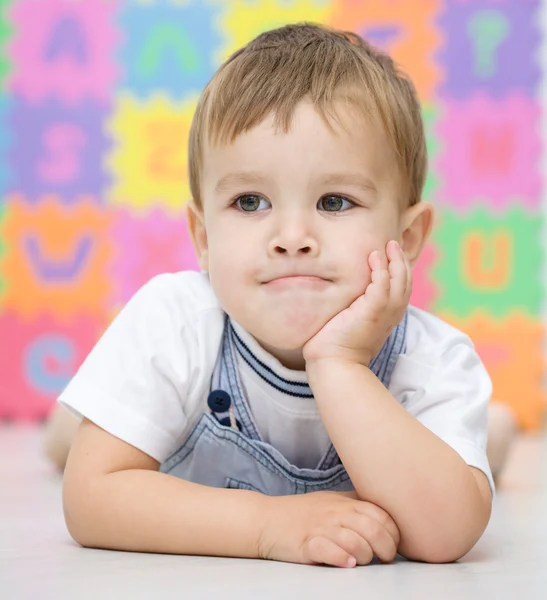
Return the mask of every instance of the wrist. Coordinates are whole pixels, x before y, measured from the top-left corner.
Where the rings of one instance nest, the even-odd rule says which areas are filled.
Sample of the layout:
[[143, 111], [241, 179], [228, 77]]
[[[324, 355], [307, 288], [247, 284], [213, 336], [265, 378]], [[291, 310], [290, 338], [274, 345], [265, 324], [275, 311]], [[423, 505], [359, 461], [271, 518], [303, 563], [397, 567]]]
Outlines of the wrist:
[[224, 539], [229, 550], [225, 554], [229, 556], [236, 556], [248, 558], [263, 558], [261, 551], [264, 533], [270, 515], [270, 497], [257, 491], [241, 489], [223, 490], [228, 493], [233, 500], [232, 509], [238, 512], [237, 517], [232, 519], [232, 524], [236, 531], [231, 528], [229, 537]]
[[356, 360], [352, 357], [332, 356], [327, 357], [318, 357], [306, 360], [306, 363], [305, 367], [308, 377], [320, 374], [325, 372], [328, 370], [343, 368], [354, 368], [357, 366], [361, 368], [367, 368], [367, 370], [371, 360]]
[[280, 497], [272, 497], [267, 495], [259, 494], [258, 507], [260, 517], [256, 520], [257, 526], [255, 545], [256, 556], [261, 559], [272, 559], [275, 545], [275, 533], [279, 528], [276, 522], [276, 511], [279, 504]]

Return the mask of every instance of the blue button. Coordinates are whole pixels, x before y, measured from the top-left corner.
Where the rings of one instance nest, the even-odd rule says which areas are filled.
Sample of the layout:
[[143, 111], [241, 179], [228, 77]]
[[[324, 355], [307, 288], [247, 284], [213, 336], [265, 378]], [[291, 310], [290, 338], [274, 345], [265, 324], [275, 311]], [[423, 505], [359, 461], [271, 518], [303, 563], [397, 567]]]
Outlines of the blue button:
[[222, 390], [214, 390], [209, 394], [207, 402], [209, 407], [213, 412], [217, 412], [221, 413], [227, 411], [230, 407], [231, 403], [231, 399], [228, 393]]
[[[230, 417], [225, 417], [219, 421], [220, 424], [227, 427], [231, 427], [231, 422]], [[242, 429], [240, 421], [236, 418], [236, 424], [239, 431], [243, 430]]]

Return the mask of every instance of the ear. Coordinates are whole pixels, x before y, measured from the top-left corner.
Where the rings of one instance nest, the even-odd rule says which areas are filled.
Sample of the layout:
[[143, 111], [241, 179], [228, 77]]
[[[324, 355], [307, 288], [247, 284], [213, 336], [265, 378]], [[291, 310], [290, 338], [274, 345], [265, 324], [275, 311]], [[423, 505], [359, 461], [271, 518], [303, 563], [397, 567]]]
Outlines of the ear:
[[402, 219], [402, 236], [401, 246], [411, 266], [414, 267], [430, 234], [433, 223], [434, 210], [432, 205], [424, 202], [418, 202], [417, 204], [408, 208], [404, 213]]
[[208, 271], [208, 243], [204, 220], [203, 210], [197, 207], [194, 201], [192, 200], [188, 202], [186, 211], [187, 213], [188, 228], [193, 246], [197, 257], [200, 268], [204, 271]]

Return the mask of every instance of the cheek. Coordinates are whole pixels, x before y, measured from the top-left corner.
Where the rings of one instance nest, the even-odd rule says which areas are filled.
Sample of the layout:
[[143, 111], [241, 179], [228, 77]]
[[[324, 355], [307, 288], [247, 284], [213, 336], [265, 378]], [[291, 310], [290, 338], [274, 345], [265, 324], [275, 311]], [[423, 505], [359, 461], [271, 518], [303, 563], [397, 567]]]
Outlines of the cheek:
[[[244, 305], [248, 291], [249, 280], [253, 262], [252, 253], [246, 250], [240, 243], [209, 243], [209, 278], [214, 291], [223, 307], [229, 312], [233, 312], [239, 305]], [[220, 236], [214, 239], [220, 240]]]
[[209, 244], [209, 254], [210, 270], [216, 277], [225, 279], [229, 277], [241, 280], [252, 267], [254, 254], [253, 249], [245, 246], [240, 240], [234, 239], [233, 241]]
[[365, 251], [361, 254], [357, 254], [352, 257], [351, 260], [347, 261], [347, 270], [348, 276], [351, 280], [365, 283], [364, 280], [370, 277], [370, 268], [368, 262], [368, 257], [371, 251]]
[[231, 256], [230, 252], [215, 249], [210, 247], [209, 252], [209, 277], [214, 290], [222, 303], [223, 299], [222, 296], [231, 295], [233, 291], [237, 286], [235, 284], [237, 280], [237, 269], [238, 261]]
[[353, 247], [351, 251], [347, 255], [339, 264], [343, 264], [343, 273], [341, 273], [344, 282], [344, 286], [352, 300], [363, 293], [371, 280], [371, 271], [368, 262], [368, 257], [374, 248], [372, 247], [361, 245], [360, 249]]
[[370, 254], [375, 250], [379, 250], [386, 258], [386, 246], [388, 241], [396, 236], [391, 225], [386, 224], [396, 220], [379, 216], [357, 224], [340, 242], [338, 249], [338, 265], [344, 265], [344, 279], [351, 288], [353, 294], [363, 293], [371, 281], [371, 271], [369, 263]]

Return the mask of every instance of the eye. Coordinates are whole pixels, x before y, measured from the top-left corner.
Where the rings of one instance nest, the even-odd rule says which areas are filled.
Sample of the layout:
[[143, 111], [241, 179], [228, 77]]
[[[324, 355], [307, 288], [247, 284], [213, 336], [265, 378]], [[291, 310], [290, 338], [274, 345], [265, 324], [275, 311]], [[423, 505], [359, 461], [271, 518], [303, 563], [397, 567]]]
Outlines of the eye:
[[[326, 195], [319, 200], [319, 204], [321, 205], [322, 209], [328, 212], [341, 212], [350, 208], [355, 204], [343, 196], [335, 195]], [[347, 205], [344, 208], [344, 203]]]
[[257, 212], [261, 201], [268, 202], [258, 195], [252, 194], [247, 194], [239, 197], [235, 200], [234, 204], [239, 207], [242, 211], [247, 212]]

